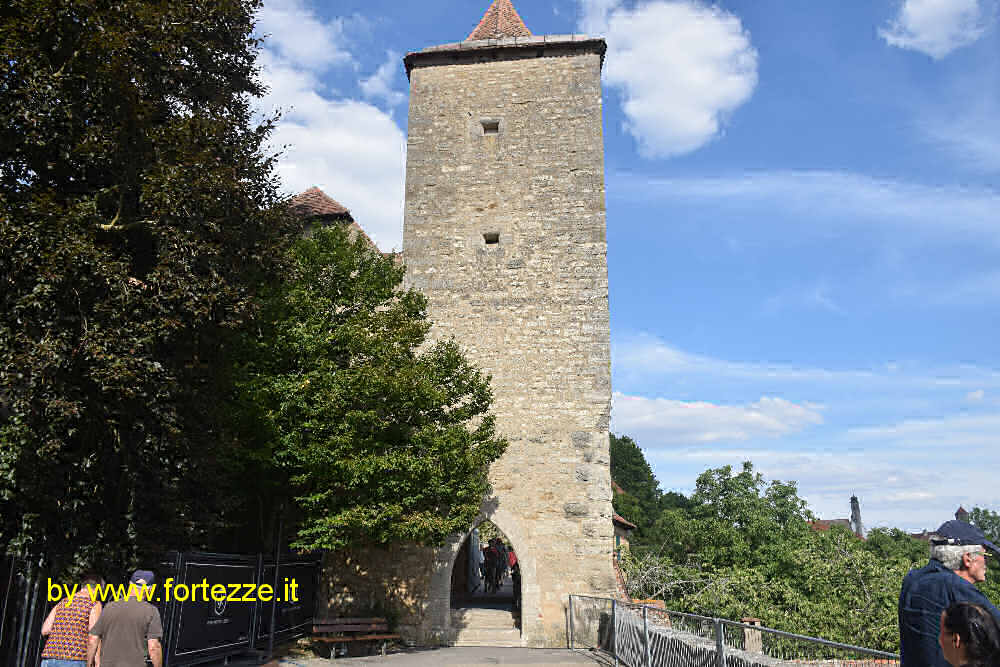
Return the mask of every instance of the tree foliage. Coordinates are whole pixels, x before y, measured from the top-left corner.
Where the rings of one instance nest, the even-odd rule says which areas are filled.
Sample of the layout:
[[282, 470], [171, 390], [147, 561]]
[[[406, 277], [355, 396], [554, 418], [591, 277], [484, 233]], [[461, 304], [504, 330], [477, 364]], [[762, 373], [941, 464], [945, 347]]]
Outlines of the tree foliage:
[[610, 447], [611, 476], [619, 488], [612, 497], [615, 512], [638, 526], [629, 541], [635, 545], [658, 544], [662, 542], [656, 531], [656, 525], [663, 511], [687, 507], [689, 503], [687, 498], [676, 492], [663, 493], [655, 476], [639, 445], [630, 436], [610, 434]]
[[729, 466], [707, 470], [697, 478], [694, 492], [685, 504], [662, 510], [644, 541], [622, 557], [629, 593], [636, 598], [665, 600], [668, 609], [733, 619], [755, 617], [771, 628], [898, 652], [897, 603], [901, 581], [910, 568], [927, 563], [927, 545], [898, 530], [874, 529], [862, 541], [844, 527], [836, 526], [823, 532], [811, 528], [812, 515], [793, 482], [767, 481], [747, 461], [738, 472]]
[[[970, 521], [983, 532], [992, 543], [1000, 545], [1000, 513], [984, 508], [974, 507], [969, 516]], [[993, 601], [1000, 600], [1000, 564], [997, 557], [988, 559], [988, 569], [987, 580], [980, 585], [986, 595]]]
[[296, 545], [303, 548], [336, 548], [351, 544], [402, 541], [440, 543], [451, 534], [469, 529], [488, 490], [487, 467], [503, 453], [506, 443], [496, 435], [494, 417], [487, 412], [492, 399], [488, 378], [469, 364], [453, 341], [427, 343], [426, 299], [416, 291], [400, 289], [404, 269], [340, 227], [324, 228], [294, 245], [288, 275], [266, 299], [258, 333], [246, 339], [241, 380], [242, 394], [259, 450], [269, 453], [291, 482], [300, 513]]
[[278, 204], [271, 159], [263, 149], [273, 123], [252, 121], [250, 101], [262, 91], [256, 72], [253, 21], [257, 0], [99, 2], [95, 0], [8, 0], [0, 12], [0, 548], [42, 557], [57, 568], [82, 559], [117, 570], [142, 553], [203, 543], [217, 522], [216, 483], [225, 477], [225, 456], [218, 446], [223, 420], [216, 400], [227, 363], [221, 354], [232, 331], [247, 320], [262, 277], [275, 271], [291, 226]]
[[981, 530], [987, 537], [991, 541], [995, 543], [1000, 542], [1000, 513], [983, 508], [978, 507], [974, 507], [969, 516], [971, 523]]
[[[642, 451], [634, 440], [627, 435], [621, 436], [610, 434], [610, 455], [612, 479], [632, 498], [639, 511], [649, 514], [655, 514], [661, 495], [659, 485]], [[619, 514], [631, 520], [640, 519], [637, 515]]]

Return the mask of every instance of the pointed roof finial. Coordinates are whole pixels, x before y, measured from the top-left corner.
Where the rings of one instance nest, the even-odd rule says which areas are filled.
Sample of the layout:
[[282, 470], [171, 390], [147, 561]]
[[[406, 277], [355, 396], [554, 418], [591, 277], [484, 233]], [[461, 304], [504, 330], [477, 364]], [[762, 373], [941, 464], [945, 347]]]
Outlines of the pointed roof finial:
[[467, 38], [466, 41], [497, 39], [507, 37], [527, 37], [532, 35], [513, 6], [511, 0], [494, 0], [477, 26]]

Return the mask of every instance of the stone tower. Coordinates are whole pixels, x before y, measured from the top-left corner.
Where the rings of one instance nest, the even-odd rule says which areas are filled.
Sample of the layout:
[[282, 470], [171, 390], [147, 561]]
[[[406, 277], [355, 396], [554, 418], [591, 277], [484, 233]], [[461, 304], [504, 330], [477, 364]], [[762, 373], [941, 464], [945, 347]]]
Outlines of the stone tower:
[[850, 526], [852, 531], [860, 538], [864, 537], [865, 532], [862, 520], [859, 500], [856, 495], [852, 495], [850, 500], [851, 510]]
[[[580, 36], [532, 36], [509, 0], [495, 0], [467, 40], [408, 54], [405, 59], [410, 88], [403, 251], [409, 285], [426, 294], [435, 338], [454, 337], [475, 363], [492, 375], [498, 426], [511, 445], [489, 472], [495, 495], [484, 503], [481, 519], [490, 519], [508, 536], [520, 559], [522, 574], [522, 645], [565, 645], [566, 607], [569, 593], [610, 594], [615, 586], [612, 562], [613, 536], [608, 434], [611, 392], [601, 84], [600, 75], [606, 46], [603, 39]], [[430, 634], [448, 635], [450, 570], [463, 534], [438, 554], [427, 611]]]

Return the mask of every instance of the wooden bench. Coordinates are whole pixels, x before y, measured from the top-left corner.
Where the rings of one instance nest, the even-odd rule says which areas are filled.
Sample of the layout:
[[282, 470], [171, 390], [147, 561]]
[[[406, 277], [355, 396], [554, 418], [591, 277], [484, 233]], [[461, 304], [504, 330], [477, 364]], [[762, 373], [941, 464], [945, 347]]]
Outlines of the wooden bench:
[[313, 640], [332, 644], [330, 658], [335, 659], [337, 644], [360, 641], [369, 642], [381, 642], [381, 655], [385, 655], [387, 641], [394, 639], [399, 639], [400, 635], [388, 632], [388, 624], [385, 618], [374, 617], [372, 618], [325, 618], [315, 619], [313, 623]]

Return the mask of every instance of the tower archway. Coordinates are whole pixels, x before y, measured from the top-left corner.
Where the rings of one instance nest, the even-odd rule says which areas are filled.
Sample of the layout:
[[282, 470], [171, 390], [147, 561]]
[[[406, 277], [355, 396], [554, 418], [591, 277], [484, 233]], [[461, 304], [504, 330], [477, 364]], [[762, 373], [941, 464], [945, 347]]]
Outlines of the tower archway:
[[[539, 597], [536, 576], [536, 556], [518, 518], [509, 512], [494, 507], [478, 516], [468, 531], [451, 537], [447, 545], [438, 549], [432, 578], [427, 618], [429, 633], [444, 642], [486, 645], [531, 645], [532, 639], [538, 634], [537, 625]], [[513, 581], [507, 576], [508, 590], [498, 595], [469, 595], [468, 584], [463, 587], [453, 585], [463, 578], [467, 580], [468, 564], [467, 556], [474, 535], [485, 523], [494, 526], [505, 543], [513, 546], [517, 559], [520, 581], [516, 620], [512, 608], [514, 600]], [[463, 546], [466, 555], [463, 559]]]
[[460, 547], [452, 566], [451, 587], [451, 609], [484, 609], [510, 612], [513, 624], [520, 628], [520, 603], [521, 577], [516, 548], [509, 537], [498, 527], [487, 519], [472, 529]]

